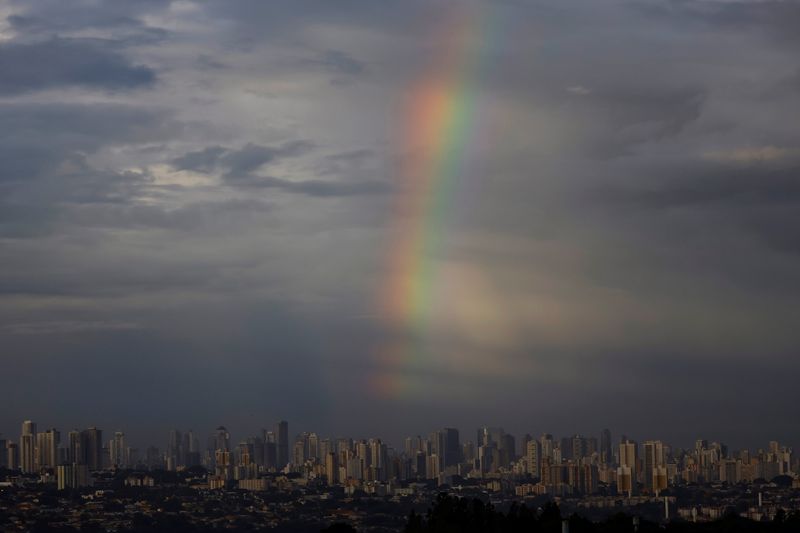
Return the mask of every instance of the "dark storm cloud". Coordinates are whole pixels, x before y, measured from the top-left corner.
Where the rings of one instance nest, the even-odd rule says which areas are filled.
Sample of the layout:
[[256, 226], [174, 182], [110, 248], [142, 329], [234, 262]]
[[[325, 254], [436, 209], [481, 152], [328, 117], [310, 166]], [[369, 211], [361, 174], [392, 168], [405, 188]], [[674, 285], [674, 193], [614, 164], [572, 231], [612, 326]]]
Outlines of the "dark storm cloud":
[[25, 44], [12, 42], [0, 45], [0, 71], [4, 72], [0, 80], [0, 94], [10, 95], [53, 88], [74, 86], [110, 90], [126, 90], [152, 86], [156, 80], [156, 73], [146, 66], [133, 64], [122, 55], [109, 47], [109, 43], [93, 39], [72, 39], [56, 38], [44, 42]]

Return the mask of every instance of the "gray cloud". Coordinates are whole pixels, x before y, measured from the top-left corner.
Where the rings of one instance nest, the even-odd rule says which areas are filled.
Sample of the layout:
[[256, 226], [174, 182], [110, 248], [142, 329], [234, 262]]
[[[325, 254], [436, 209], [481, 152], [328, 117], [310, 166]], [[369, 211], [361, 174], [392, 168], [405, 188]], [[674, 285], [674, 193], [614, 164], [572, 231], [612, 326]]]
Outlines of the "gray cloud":
[[156, 15], [169, 8], [172, 0], [144, 0], [136, 2], [127, 1], [111, 2], [94, 2], [90, 0], [78, 0], [67, 5], [62, 2], [50, 0], [10, 0], [10, 4], [14, 6], [15, 12], [6, 18], [13, 29], [23, 31], [27, 34], [52, 35], [62, 35], [76, 30], [93, 29], [112, 29], [119, 34], [131, 30], [146, 31], [151, 29], [140, 18], [145, 15]]
[[797, 3], [778, 0], [754, 1], [674, 0], [670, 2], [632, 3], [637, 8], [657, 16], [678, 18], [685, 22], [701, 23], [709, 27], [728, 31], [759, 30], [767, 37], [785, 42], [798, 43], [798, 35], [796, 29], [800, 21], [800, 7]]
[[[0, 184], [5, 182], [7, 187], [14, 187], [9, 196], [35, 194], [39, 202], [56, 200], [61, 194], [71, 196], [82, 188], [89, 189], [105, 183], [110, 185], [118, 179], [103, 179], [86, 163], [86, 156], [107, 147], [162, 139], [179, 131], [182, 126], [162, 110], [111, 104], [82, 105], [60, 104], [20, 104], [0, 104], [0, 120], [8, 127], [0, 133], [0, 155], [6, 163], [0, 170]], [[106, 176], [140, 176], [136, 173], [110, 171]], [[47, 183], [39, 186], [30, 180], [42, 180]], [[81, 188], [81, 183], [90, 184]]]
[[586, 140], [589, 151], [601, 157], [610, 157], [630, 154], [631, 148], [643, 143], [656, 141], [679, 134], [689, 124], [695, 121], [700, 117], [706, 93], [701, 89], [695, 88], [670, 89], [647, 87], [635, 89], [613, 87], [602, 91], [594, 91], [588, 95], [577, 99], [576, 109], [585, 109], [588, 129], [599, 123], [603, 125], [603, 131], [598, 131]]
[[57, 38], [42, 42], [26, 44], [10, 42], [0, 45], [0, 69], [4, 74], [0, 80], [0, 94], [11, 95], [66, 86], [74, 86], [110, 90], [125, 90], [152, 86], [156, 80], [156, 73], [146, 66], [133, 64], [103, 41], [90, 39], [69, 39]]
[[689, 164], [653, 170], [659, 177], [658, 181], [650, 178], [645, 187], [638, 188], [633, 184], [628, 188], [618, 191], [618, 198], [627, 200], [646, 208], [669, 208], [719, 206], [737, 207], [760, 206], [768, 208], [784, 205], [790, 206], [800, 202], [800, 181], [797, 167], [780, 168], [765, 162], [746, 164], [726, 164], [703, 162], [697, 162], [693, 165]]
[[363, 73], [366, 69], [364, 64], [344, 52], [336, 50], [327, 50], [318, 61], [323, 65], [330, 68], [335, 72], [350, 75], [358, 75]]
[[313, 148], [313, 143], [301, 140], [288, 142], [276, 147], [263, 146], [250, 143], [238, 150], [229, 151], [220, 157], [219, 164], [226, 169], [225, 176], [226, 180], [233, 182], [247, 176], [268, 163], [272, 163], [282, 158], [293, 157], [303, 154]]
[[198, 151], [190, 152], [176, 158], [171, 161], [172, 166], [178, 170], [188, 170], [207, 173], [213, 171], [222, 155], [229, 151], [221, 146], [211, 146]]
[[258, 188], [273, 188], [283, 190], [287, 192], [296, 193], [317, 197], [331, 197], [383, 193], [388, 191], [388, 185], [376, 181], [355, 183], [314, 180], [293, 181], [267, 176], [250, 176], [244, 179], [236, 179], [236, 185], [240, 186]]
[[[223, 181], [232, 186], [248, 188], [272, 188], [294, 193], [317, 197], [334, 197], [381, 193], [389, 191], [387, 184], [374, 180], [346, 181], [307, 179], [296, 181], [269, 176], [253, 174], [264, 166], [286, 158], [296, 157], [308, 153], [315, 145], [307, 141], [292, 141], [273, 147], [251, 144], [236, 150], [229, 149], [219, 146], [207, 147], [201, 150], [187, 153], [172, 160], [171, 165], [177, 170], [191, 170], [197, 172], [209, 173], [221, 168]], [[327, 163], [324, 172], [328, 174], [340, 174], [347, 171], [342, 168], [342, 163], [348, 164], [357, 163], [370, 155], [369, 151], [360, 150], [325, 156]]]

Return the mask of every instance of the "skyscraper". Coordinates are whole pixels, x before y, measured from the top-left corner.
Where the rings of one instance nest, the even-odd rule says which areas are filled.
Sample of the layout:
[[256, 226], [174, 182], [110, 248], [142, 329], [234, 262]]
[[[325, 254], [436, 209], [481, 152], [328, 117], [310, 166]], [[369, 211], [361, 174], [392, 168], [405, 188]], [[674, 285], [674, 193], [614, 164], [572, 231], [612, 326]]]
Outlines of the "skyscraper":
[[320, 454], [320, 441], [319, 436], [315, 433], [310, 433], [308, 437], [307, 443], [308, 447], [307, 457], [314, 462], [318, 462], [321, 458], [324, 459]]
[[126, 457], [125, 437], [123, 432], [118, 431], [114, 433], [114, 438], [109, 442], [110, 458], [111, 464], [118, 467], [123, 467], [127, 466]]
[[102, 470], [103, 466], [103, 456], [102, 431], [94, 426], [82, 431], [80, 435], [80, 443], [82, 459], [79, 463], [87, 465], [90, 471]]
[[600, 459], [601, 463], [607, 465], [611, 464], [612, 454], [612, 440], [611, 433], [609, 429], [605, 429], [601, 432], [600, 439]]
[[326, 454], [326, 473], [327, 481], [328, 485], [335, 485], [338, 481], [338, 472], [339, 468], [338, 465], [337, 454], [332, 451]]
[[17, 444], [8, 440], [6, 444], [7, 467], [12, 470], [15, 470], [19, 468], [19, 448]]
[[637, 461], [637, 445], [634, 441], [625, 440], [619, 444], [619, 467], [617, 470], [617, 478], [618, 490], [621, 494], [626, 492], [630, 495], [637, 493], [637, 471], [636, 467]]
[[264, 464], [265, 468], [270, 469], [275, 469], [277, 466], [277, 457], [276, 444], [272, 436], [272, 432], [268, 432], [268, 439], [264, 441]]
[[36, 439], [36, 460], [38, 468], [55, 468], [59, 463], [58, 453], [60, 441], [60, 433], [55, 429], [51, 429], [37, 434]]
[[493, 443], [498, 449], [501, 445], [502, 436], [506, 433], [502, 428], [485, 426], [478, 429], [477, 436], [477, 442], [479, 446], [487, 446]]
[[81, 445], [81, 435], [79, 431], [75, 430], [69, 432], [68, 436], [67, 463], [84, 464], [83, 460], [83, 455]]
[[214, 450], [219, 450], [230, 451], [230, 434], [224, 426], [219, 426], [215, 431], [213, 438], [213, 444]]
[[19, 459], [22, 472], [27, 473], [32, 473], [36, 471], [36, 448], [35, 444], [36, 434], [36, 424], [29, 420], [23, 421], [19, 447]]
[[451, 466], [456, 465], [462, 461], [462, 450], [461, 448], [458, 429], [454, 428], [444, 428], [443, 432], [445, 437], [444, 456], [444, 466]]
[[288, 421], [280, 421], [276, 426], [275, 430], [276, 438], [276, 442], [277, 468], [280, 469], [284, 468], [289, 462], [289, 448]]
[[553, 436], [550, 434], [542, 434], [540, 438], [542, 457], [543, 458], [553, 459], [554, 453], [554, 445]]
[[662, 490], [661, 484], [656, 482], [659, 480], [661, 470], [664, 466], [665, 462], [663, 444], [661, 441], [646, 441], [643, 446], [644, 458], [643, 472], [644, 476], [644, 486], [650, 493], [655, 494]]
[[183, 444], [181, 432], [176, 429], [170, 431], [167, 447], [167, 470], [175, 470], [180, 465], [184, 464], [182, 455], [182, 446]]
[[532, 439], [527, 442], [526, 452], [528, 472], [532, 477], [541, 478], [541, 444], [534, 439]]

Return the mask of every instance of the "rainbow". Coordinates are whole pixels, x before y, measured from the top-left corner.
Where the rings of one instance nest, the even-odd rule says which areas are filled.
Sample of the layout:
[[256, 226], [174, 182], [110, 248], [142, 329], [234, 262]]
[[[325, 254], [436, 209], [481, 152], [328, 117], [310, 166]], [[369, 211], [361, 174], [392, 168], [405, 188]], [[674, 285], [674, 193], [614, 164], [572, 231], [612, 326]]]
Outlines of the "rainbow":
[[380, 307], [394, 334], [394, 340], [380, 347], [378, 354], [379, 371], [373, 376], [371, 388], [383, 395], [396, 395], [408, 390], [414, 384], [407, 375], [417, 363], [433, 356], [426, 344], [426, 336], [437, 291], [437, 263], [435, 258], [445, 244], [445, 225], [452, 213], [454, 198], [465, 173], [464, 162], [478, 128], [477, 92], [484, 67], [491, 20], [477, 7], [460, 9], [443, 27], [437, 27], [437, 35], [443, 42], [423, 75], [411, 85], [405, 106], [401, 140], [404, 154], [388, 256], [388, 276], [382, 287]]

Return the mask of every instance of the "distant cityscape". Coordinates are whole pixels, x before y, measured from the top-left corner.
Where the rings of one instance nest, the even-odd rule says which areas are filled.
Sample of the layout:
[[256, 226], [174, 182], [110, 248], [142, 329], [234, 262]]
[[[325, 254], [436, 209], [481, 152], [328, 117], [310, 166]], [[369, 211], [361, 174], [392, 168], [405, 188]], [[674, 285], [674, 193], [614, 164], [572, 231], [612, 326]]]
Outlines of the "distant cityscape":
[[[723, 443], [699, 439], [691, 449], [677, 448], [659, 440], [635, 441], [621, 434], [616, 440], [609, 429], [599, 435], [556, 437], [550, 434], [515, 436], [498, 427], [479, 427], [473, 439], [464, 439], [457, 428], [443, 428], [428, 435], [407, 437], [400, 450], [379, 439], [325, 438], [311, 431], [291, 436], [289, 422], [280, 420], [271, 428], [235, 441], [223, 425], [202, 437], [191, 431], [172, 430], [165, 438], [165, 447], [150, 446], [143, 450], [129, 446], [124, 431], [109, 434], [95, 427], [63, 433], [53, 428], [41, 431], [34, 421], [25, 420], [17, 440], [0, 437], [0, 491], [83, 491], [95, 498], [135, 490], [190, 490], [200, 498], [219, 498], [214, 494], [292, 494], [300, 501], [344, 501], [361, 496], [412, 505], [428, 502], [441, 491], [487, 498], [498, 503], [556, 500], [560, 505], [593, 513], [636, 508], [656, 519], [713, 520], [732, 510], [751, 520], [772, 520], [778, 513], [800, 509], [800, 460], [787, 445], [772, 440], [761, 450], [732, 450]], [[300, 519], [296, 513], [275, 513]]]

